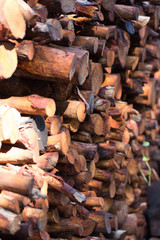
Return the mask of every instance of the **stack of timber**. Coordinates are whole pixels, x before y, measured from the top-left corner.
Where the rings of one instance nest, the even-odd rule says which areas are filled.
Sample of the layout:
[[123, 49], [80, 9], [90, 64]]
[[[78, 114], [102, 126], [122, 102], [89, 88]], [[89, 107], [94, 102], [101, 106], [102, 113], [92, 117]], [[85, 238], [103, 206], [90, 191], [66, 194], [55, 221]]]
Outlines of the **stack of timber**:
[[[102, 240], [120, 239], [129, 240], [142, 240], [148, 233], [152, 237], [158, 237], [155, 232], [154, 224], [150, 223], [148, 232], [144, 212], [147, 208], [147, 190], [150, 183], [159, 181], [160, 115], [160, 57], [159, 36], [160, 0], [145, 1], [127, 0], [97, 0], [93, 1], [67, 0], [0, 0], [0, 137], [0, 235], [0, 239], [20, 239], [37, 240], [41, 239]], [[150, 170], [143, 159], [149, 159]], [[147, 211], [147, 218], [153, 220], [153, 216], [149, 216]], [[150, 142], [150, 146], [144, 146], [146, 142]]]

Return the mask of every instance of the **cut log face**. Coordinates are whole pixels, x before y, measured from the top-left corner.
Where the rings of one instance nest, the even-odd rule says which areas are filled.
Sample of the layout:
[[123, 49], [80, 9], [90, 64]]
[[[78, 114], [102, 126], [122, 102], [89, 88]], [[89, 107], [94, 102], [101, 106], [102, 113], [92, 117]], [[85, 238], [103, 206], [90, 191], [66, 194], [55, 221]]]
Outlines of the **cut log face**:
[[[9, 42], [4, 43], [2, 42], [1, 41], [0, 48], [0, 79], [9, 78], [10, 78], [15, 71], [17, 67], [18, 62], [17, 59], [17, 54], [13, 44]], [[11, 67], [8, 67], [9, 66]]]
[[0, 4], [1, 17], [0, 22], [2, 25], [3, 26], [4, 24], [4, 28], [8, 29], [11, 34], [14, 38], [18, 38], [22, 39], [25, 35], [26, 26], [25, 21], [20, 9], [16, 0], [2, 0]]

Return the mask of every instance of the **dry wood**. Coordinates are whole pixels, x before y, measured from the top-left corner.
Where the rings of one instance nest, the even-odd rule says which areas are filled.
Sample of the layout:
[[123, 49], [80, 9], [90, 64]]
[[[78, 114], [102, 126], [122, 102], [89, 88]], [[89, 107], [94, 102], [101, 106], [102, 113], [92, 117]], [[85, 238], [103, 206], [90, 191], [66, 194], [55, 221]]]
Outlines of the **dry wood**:
[[[62, 80], [64, 82], [68, 82], [72, 79], [75, 72], [76, 64], [76, 58], [75, 54], [70, 52], [58, 49], [48, 47], [44, 46], [40, 46], [36, 45], [35, 48], [35, 55], [32, 61], [32, 62], [23, 61], [21, 60], [18, 66], [18, 70], [16, 74], [17, 75], [21, 74], [19, 75], [26, 77], [34, 78], [38, 79], [43, 80], [57, 81], [57, 78]], [[65, 64], [65, 68], [63, 67]]]
[[56, 104], [58, 113], [59, 113], [65, 117], [76, 119], [81, 122], [83, 122], [86, 116], [85, 105], [85, 103], [78, 101], [72, 100], [68, 100], [65, 102], [58, 102], [57, 100]]
[[133, 20], [137, 20], [139, 15], [140, 15], [140, 12], [139, 8], [130, 6], [115, 4], [113, 8], [114, 8], [115, 14], [116, 12], [117, 17], [126, 19], [129, 20], [127, 19]]
[[21, 41], [16, 47], [16, 50], [18, 57], [23, 59], [31, 61], [33, 59], [34, 55], [34, 45], [33, 41], [25, 40]]
[[[77, 84], [81, 85], [85, 82], [87, 75], [88, 77], [89, 69], [89, 52], [85, 50], [74, 47], [68, 47], [56, 46], [52, 44], [51, 46], [60, 48], [61, 49], [67, 52], [69, 51], [70, 52], [75, 54], [77, 58], [76, 65], [75, 74], [72, 80], [72, 82], [76, 83]], [[87, 90], [89, 90], [88, 88]]]
[[20, 9], [17, 1], [15, 0], [7, 1], [9, 0], [3, 0], [5, 1], [1, 1], [0, 6], [1, 12], [0, 25], [1, 31], [0, 38], [2, 41], [7, 39], [9, 37], [13, 36], [14, 38], [18, 38], [22, 39], [25, 35], [26, 26], [24, 18]]
[[1, 99], [0, 102], [4, 103], [16, 109], [21, 113], [28, 114], [37, 115], [41, 115], [45, 116], [46, 115], [50, 117], [51, 117], [54, 115], [56, 108], [54, 100], [50, 98], [46, 98], [35, 94], [36, 95], [31, 95], [24, 97], [11, 97], [7, 99]]
[[[18, 63], [17, 60], [17, 54], [13, 44], [10, 42], [1, 42], [0, 45], [0, 57], [1, 55], [0, 64], [0, 79], [4, 79], [10, 78], [15, 71]], [[9, 66], [11, 67], [8, 67]]]
[[96, 37], [79, 36], [76, 36], [74, 41], [73, 42], [73, 46], [84, 46], [90, 53], [95, 54], [97, 52], [98, 48], [98, 38]]
[[99, 91], [101, 85], [103, 81], [103, 74], [102, 65], [99, 63], [97, 63], [91, 62], [91, 69], [88, 77], [82, 86], [82, 89], [89, 90], [90, 90], [95, 94], [93, 95], [97, 95]]
[[21, 219], [20, 215], [14, 213], [10, 211], [6, 210], [2, 208], [0, 208], [0, 223], [1, 221], [0, 228], [1, 232], [6, 233], [12, 234], [12, 235], [16, 233], [20, 228], [20, 225]]

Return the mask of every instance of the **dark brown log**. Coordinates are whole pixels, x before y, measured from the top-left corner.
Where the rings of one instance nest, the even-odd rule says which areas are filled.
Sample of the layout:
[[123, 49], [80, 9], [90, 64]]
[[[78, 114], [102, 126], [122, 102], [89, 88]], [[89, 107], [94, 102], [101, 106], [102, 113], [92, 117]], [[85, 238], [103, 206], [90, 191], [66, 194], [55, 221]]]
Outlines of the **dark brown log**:
[[47, 7], [49, 14], [57, 16], [57, 13], [63, 13], [65, 14], [70, 13], [75, 11], [75, 0], [69, 0], [66, 4], [66, 1], [64, 0], [59, 0], [56, 2], [55, 2], [48, 0], [40, 0], [39, 2]]
[[80, 130], [85, 131], [87, 131], [91, 134], [102, 135], [104, 134], [103, 130], [104, 124], [103, 118], [98, 114], [90, 114], [90, 116], [88, 116], [83, 124], [80, 125]]
[[71, 147], [76, 149], [77, 150], [79, 154], [83, 154], [86, 158], [91, 160], [94, 159], [95, 156], [97, 152], [97, 145], [95, 144], [84, 143], [75, 141], [72, 141], [71, 146]]
[[133, 20], [137, 20], [139, 15], [140, 15], [140, 12], [139, 8], [130, 6], [115, 4], [113, 8], [114, 8], [115, 14], [116, 12], [117, 17], [126, 19], [129, 20], [127, 19]]
[[35, 11], [33, 12], [35, 12], [39, 15], [40, 19], [40, 22], [45, 23], [47, 19], [48, 13], [46, 6], [39, 4], [34, 5], [33, 3], [32, 9]]

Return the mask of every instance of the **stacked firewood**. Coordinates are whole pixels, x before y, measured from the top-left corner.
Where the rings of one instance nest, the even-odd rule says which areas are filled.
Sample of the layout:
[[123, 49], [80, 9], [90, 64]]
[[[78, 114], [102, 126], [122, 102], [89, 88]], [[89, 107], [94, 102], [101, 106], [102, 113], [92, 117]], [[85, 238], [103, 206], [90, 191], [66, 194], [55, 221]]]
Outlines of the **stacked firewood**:
[[[145, 1], [109, 0], [82, 1], [48, 0], [2, 0], [0, 4], [0, 118], [1, 125], [0, 132], [0, 172], [1, 176], [0, 187], [0, 235], [2, 239], [19, 239], [70, 239], [74, 240], [83, 239], [122, 239], [129, 240], [142, 239], [148, 234], [144, 214], [147, 207], [147, 187], [154, 181], [159, 181], [159, 168], [158, 163], [159, 155], [160, 93], [159, 88], [160, 80], [159, 67], [160, 62], [159, 31], [160, 1], [156, 0]], [[153, 234], [152, 224], [150, 230], [151, 236], [158, 236]]]

